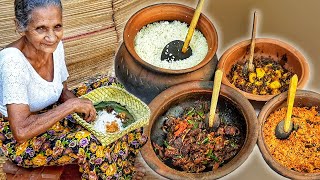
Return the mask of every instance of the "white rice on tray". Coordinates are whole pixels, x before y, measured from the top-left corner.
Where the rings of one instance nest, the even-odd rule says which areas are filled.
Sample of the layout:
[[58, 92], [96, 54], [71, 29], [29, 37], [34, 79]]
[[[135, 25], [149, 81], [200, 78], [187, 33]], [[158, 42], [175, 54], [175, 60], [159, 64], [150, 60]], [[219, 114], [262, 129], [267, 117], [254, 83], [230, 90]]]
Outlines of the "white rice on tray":
[[105, 110], [101, 110], [103, 111], [98, 111], [98, 114], [96, 119], [92, 124], [94, 129], [104, 134], [106, 134], [106, 127], [107, 123], [112, 123], [110, 122], [116, 121], [118, 125], [119, 129], [120, 130], [116, 132], [119, 132], [123, 130], [121, 119], [116, 117], [117, 115], [117, 114], [114, 110], [110, 113], [109, 113]]
[[184, 41], [188, 31], [188, 24], [183, 22], [177, 21], [170, 22], [168, 21], [161, 21], [159, 22], [151, 23], [141, 29], [137, 34], [135, 38], [135, 50], [141, 59], [154, 66], [162, 68], [167, 69], [177, 70], [190, 68], [200, 63], [205, 57], [208, 51], [208, 45], [206, 39], [200, 31], [196, 29], [189, 45], [192, 50], [192, 56], [186, 59], [182, 60], [169, 62], [165, 61], [161, 61], [161, 55], [164, 48], [169, 42], [176, 40], [180, 40]]

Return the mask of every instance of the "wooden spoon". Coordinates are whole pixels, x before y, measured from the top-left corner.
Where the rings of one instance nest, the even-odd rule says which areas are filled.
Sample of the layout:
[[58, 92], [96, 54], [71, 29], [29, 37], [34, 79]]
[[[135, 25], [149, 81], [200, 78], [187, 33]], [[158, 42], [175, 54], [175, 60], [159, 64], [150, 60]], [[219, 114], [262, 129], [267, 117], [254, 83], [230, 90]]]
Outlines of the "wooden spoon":
[[293, 129], [293, 124], [291, 120], [293, 106], [295, 97], [298, 80], [298, 78], [296, 74], [291, 78], [288, 92], [287, 103], [287, 111], [285, 120], [280, 121], [276, 127], [275, 134], [278, 139], [287, 139], [290, 135]]
[[190, 42], [197, 24], [204, 2], [204, 0], [199, 0], [197, 7], [195, 11], [191, 22], [189, 27], [187, 35], [184, 42], [180, 40], [176, 40], [172, 41], [165, 46], [163, 50], [161, 55], [161, 59], [162, 61], [165, 60], [169, 62], [174, 61], [186, 59], [192, 55], [192, 50], [189, 45]]
[[256, 29], [257, 16], [257, 12], [255, 10], [254, 15], [253, 24], [252, 33], [250, 49], [250, 52], [248, 61], [245, 66], [246, 72], [245, 74], [247, 74], [248, 70], [250, 72], [254, 72], [255, 69], [253, 63], [254, 51], [255, 45]]
[[213, 89], [211, 102], [209, 118], [209, 128], [213, 128], [214, 129], [218, 128], [220, 124], [220, 120], [218, 114], [216, 114], [216, 109], [219, 95], [221, 84], [221, 83], [223, 72], [222, 70], [218, 69], [215, 73]]

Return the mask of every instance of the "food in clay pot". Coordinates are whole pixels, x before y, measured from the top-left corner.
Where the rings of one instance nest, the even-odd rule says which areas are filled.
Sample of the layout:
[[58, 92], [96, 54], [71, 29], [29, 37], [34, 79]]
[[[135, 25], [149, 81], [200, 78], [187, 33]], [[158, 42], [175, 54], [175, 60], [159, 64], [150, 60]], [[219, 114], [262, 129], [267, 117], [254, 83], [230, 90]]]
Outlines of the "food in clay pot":
[[245, 66], [246, 63], [249, 56], [250, 40], [246, 40], [235, 44], [224, 52], [219, 61], [217, 68], [222, 69], [224, 73], [222, 79], [222, 83], [235, 89], [244, 95], [248, 100], [263, 101], [267, 101], [279, 94], [288, 90], [290, 79], [295, 73], [298, 77], [298, 89], [303, 88], [307, 82], [309, 77], [309, 67], [307, 61], [299, 51], [290, 45], [277, 39], [265, 38], [255, 38], [255, 44], [253, 60], [254, 70], [250, 72]]
[[180, 40], [184, 41], [188, 30], [188, 26], [191, 22], [195, 9], [184, 5], [172, 3], [162, 3], [149, 6], [142, 9], [135, 13], [128, 21], [124, 29], [123, 42], [116, 54], [115, 61], [115, 74], [119, 80], [129, 92], [140, 98], [143, 102], [150, 103], [159, 93], [172, 86], [189, 81], [200, 80], [211, 80], [214, 74], [216, 66], [218, 61], [216, 53], [218, 46], [218, 37], [217, 32], [212, 22], [202, 12], [199, 18], [197, 25], [189, 46], [190, 46], [193, 52], [191, 56], [187, 59], [182, 60], [171, 57], [165, 60], [161, 60], [162, 52], [168, 43], [176, 40]]
[[231, 84], [236, 85], [234, 86], [244, 91], [252, 94], [265, 95], [275, 95], [288, 90], [290, 79], [293, 75], [291, 71], [284, 68], [283, 65], [286, 63], [287, 59], [286, 55], [284, 55], [279, 62], [276, 61], [270, 57], [264, 57], [254, 58], [253, 63], [255, 68], [253, 72], [248, 72], [248, 69], [245, 68], [245, 64], [240, 63], [234, 64], [230, 72], [227, 76]]
[[[162, 129], [166, 137], [164, 141], [159, 143], [153, 142], [154, 149], [160, 159], [175, 169], [192, 173], [199, 173], [205, 171], [214, 171], [234, 157], [241, 148], [244, 141], [245, 127], [241, 126], [241, 122], [243, 119], [237, 110], [231, 107], [230, 104], [221, 98], [219, 107], [225, 110], [217, 113], [220, 120], [220, 126], [215, 130], [209, 128], [206, 118], [209, 114], [210, 105], [210, 101], [203, 98], [199, 100], [191, 100], [182, 103], [169, 109], [166, 115], [161, 118], [165, 119]], [[236, 112], [239, 117], [238, 119], [230, 119], [230, 112]]]
[[150, 168], [160, 175], [169, 179], [215, 179], [220, 178], [230, 173], [240, 166], [247, 158], [251, 152], [256, 142], [257, 135], [257, 125], [256, 114], [251, 104], [244, 96], [235, 90], [222, 84], [219, 93], [216, 113], [215, 117], [219, 117], [220, 121], [218, 128], [215, 127], [209, 128], [209, 124], [208, 119], [211, 100], [213, 83], [208, 81], [192, 81], [171, 87], [161, 93], [148, 105], [151, 111], [151, 117], [148, 125], [144, 130], [149, 139], [146, 144], [141, 150], [141, 155]]
[[287, 107], [284, 107], [272, 113], [267, 119], [264, 124], [263, 129], [264, 136], [266, 144], [271, 154], [277, 162], [289, 169], [299, 172], [304, 173], [320, 173], [320, 141], [319, 136], [316, 135], [320, 133], [320, 111], [318, 107], [312, 106], [314, 107], [293, 107], [293, 112], [292, 119], [294, 126], [294, 128], [288, 139], [282, 140], [276, 138], [275, 135], [274, 130], [277, 124], [285, 117]]
[[165, 54], [168, 54], [168, 58], [162, 60], [161, 56], [165, 46], [170, 42], [175, 40], [179, 40], [183, 41], [187, 35], [188, 29], [188, 24], [180, 21], [175, 20], [173, 21], [161, 21], [152, 23], [145, 26], [138, 32], [135, 38], [135, 50], [141, 59], [150, 64], [157, 67], [167, 69], [176, 70], [187, 69], [193, 67], [197, 65], [204, 59], [207, 54], [208, 50], [208, 45], [206, 39], [202, 33], [196, 28], [190, 43], [190, 47], [192, 50], [192, 55], [185, 59], [178, 59], [173, 55], [169, 53], [168, 49], [165, 49]]
[[258, 117], [259, 123], [259, 129], [258, 144], [261, 154], [268, 165], [276, 172], [283, 176], [291, 179], [314, 180], [320, 179], [320, 163], [319, 155], [320, 157], [319, 137], [317, 136], [320, 132], [320, 94], [315, 92], [304, 90], [297, 90], [294, 101], [291, 119], [293, 125], [293, 129], [288, 137], [284, 139], [278, 139], [276, 136], [276, 126], [286, 115], [287, 108], [286, 104], [288, 96], [287, 92], [282, 93], [269, 100], [263, 107], [260, 112]]

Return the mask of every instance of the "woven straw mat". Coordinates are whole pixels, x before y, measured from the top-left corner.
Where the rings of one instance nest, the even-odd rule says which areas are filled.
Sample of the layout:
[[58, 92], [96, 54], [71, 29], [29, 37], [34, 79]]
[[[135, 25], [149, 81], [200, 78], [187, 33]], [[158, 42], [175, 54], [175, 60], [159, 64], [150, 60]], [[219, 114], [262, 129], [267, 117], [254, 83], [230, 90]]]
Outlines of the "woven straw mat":
[[80, 124], [96, 136], [99, 141], [105, 146], [115, 141], [131, 131], [135, 130], [148, 124], [150, 116], [150, 110], [148, 106], [139, 99], [129, 93], [125, 90], [121, 88], [114, 86], [110, 86], [106, 87], [101, 87], [94, 90], [80, 97], [82, 98], [87, 98], [91, 100], [93, 104], [97, 104], [103, 101], [113, 101], [118, 103], [126, 108], [133, 117], [134, 117], [135, 121], [123, 130], [119, 132], [113, 133], [108, 133], [104, 134], [95, 130], [92, 125], [88, 123], [79, 116], [77, 114], [73, 114], [73, 116], [79, 124]]

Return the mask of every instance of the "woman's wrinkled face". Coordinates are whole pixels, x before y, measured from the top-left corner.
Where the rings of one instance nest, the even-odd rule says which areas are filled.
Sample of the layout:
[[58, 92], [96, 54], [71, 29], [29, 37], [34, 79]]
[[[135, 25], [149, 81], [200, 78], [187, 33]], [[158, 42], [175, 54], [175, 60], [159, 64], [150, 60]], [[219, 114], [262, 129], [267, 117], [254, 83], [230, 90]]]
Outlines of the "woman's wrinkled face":
[[36, 50], [45, 52], [46, 53], [53, 53], [55, 50], [59, 42], [62, 38], [63, 34], [62, 17], [62, 12], [60, 8], [55, 6], [49, 6], [47, 7], [43, 7], [34, 9], [31, 15], [31, 19], [27, 27], [27, 32], [26, 30], [25, 35], [29, 43], [31, 43]]

